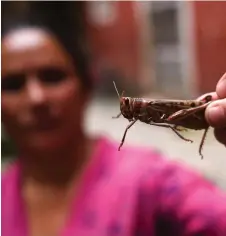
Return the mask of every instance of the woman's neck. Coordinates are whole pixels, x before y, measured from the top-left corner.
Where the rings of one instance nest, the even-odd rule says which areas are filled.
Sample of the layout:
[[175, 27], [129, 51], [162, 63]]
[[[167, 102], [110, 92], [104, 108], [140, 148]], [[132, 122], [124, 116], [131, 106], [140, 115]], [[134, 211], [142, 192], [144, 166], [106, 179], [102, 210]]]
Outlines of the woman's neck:
[[93, 142], [84, 136], [80, 136], [76, 143], [68, 143], [67, 147], [63, 147], [57, 150], [53, 150], [52, 152], [46, 152], [42, 153], [34, 152], [31, 153], [27, 152], [23, 155], [23, 152], [21, 161], [23, 170], [23, 180], [26, 181], [32, 180], [33, 184], [35, 182], [42, 185], [51, 186], [54, 188], [63, 188], [69, 185], [73, 181], [79, 178], [84, 168], [88, 162]]

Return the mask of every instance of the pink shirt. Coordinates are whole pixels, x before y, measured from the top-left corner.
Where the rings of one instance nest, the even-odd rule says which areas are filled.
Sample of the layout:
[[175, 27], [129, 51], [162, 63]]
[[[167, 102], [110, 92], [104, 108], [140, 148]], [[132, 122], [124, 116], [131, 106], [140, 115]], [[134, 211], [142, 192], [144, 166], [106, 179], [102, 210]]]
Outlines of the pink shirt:
[[[226, 196], [219, 190], [196, 173], [184, 168], [161, 157], [160, 153], [154, 150], [131, 147], [124, 145], [120, 152], [117, 149], [119, 145], [105, 138], [101, 138], [93, 155], [93, 162], [89, 169], [85, 173], [79, 193], [75, 211], [75, 202], [72, 204], [67, 223], [62, 230], [60, 236], [70, 236], [74, 235], [85, 236], [127, 236], [131, 235], [135, 236], [168, 236], [222, 236], [226, 235]], [[2, 175], [2, 236], [28, 236], [25, 213], [20, 193], [20, 169], [19, 164], [15, 164]]]

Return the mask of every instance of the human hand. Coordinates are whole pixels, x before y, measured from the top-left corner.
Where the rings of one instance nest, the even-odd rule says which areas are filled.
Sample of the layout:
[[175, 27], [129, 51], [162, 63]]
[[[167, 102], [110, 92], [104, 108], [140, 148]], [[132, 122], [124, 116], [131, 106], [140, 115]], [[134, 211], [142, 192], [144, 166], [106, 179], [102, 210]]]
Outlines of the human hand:
[[213, 100], [217, 100], [215, 101], [214, 101], [206, 108], [205, 115], [207, 121], [214, 129], [214, 133], [217, 140], [221, 143], [226, 146], [226, 72], [221, 78], [217, 84], [216, 88], [216, 92], [211, 93], [212, 97], [213, 95]]

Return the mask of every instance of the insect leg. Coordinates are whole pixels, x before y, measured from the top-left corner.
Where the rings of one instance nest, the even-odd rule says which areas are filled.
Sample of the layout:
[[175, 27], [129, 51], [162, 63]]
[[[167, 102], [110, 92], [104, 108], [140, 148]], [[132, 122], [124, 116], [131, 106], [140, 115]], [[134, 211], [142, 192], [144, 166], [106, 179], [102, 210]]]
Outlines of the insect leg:
[[206, 136], [208, 131], [209, 127], [206, 129], [205, 129], [201, 142], [199, 148], [199, 153], [201, 157], [202, 160], [203, 158], [203, 156], [201, 152], [202, 151], [202, 147], [203, 147]]
[[137, 120], [132, 121], [126, 128], [120, 145], [118, 149], [119, 152], [120, 150], [121, 146], [122, 147], [125, 140], [125, 139], [128, 129], [132, 127], [132, 125], [134, 125]]
[[120, 118], [119, 117], [123, 114], [121, 112], [116, 116], [111, 117], [114, 119]]
[[206, 108], [210, 103], [209, 101], [208, 103], [206, 103], [197, 107], [185, 109], [180, 110], [174, 113], [165, 120], [169, 121], [177, 121], [185, 118], [197, 112]]
[[179, 137], [185, 141], [190, 142], [192, 143], [193, 141], [182, 136], [175, 128], [176, 127], [169, 126], [171, 125], [163, 124], [150, 123], [150, 125], [154, 125], [155, 126], [169, 128], [174, 132], [176, 132], [174, 133], [178, 135], [178, 137]]

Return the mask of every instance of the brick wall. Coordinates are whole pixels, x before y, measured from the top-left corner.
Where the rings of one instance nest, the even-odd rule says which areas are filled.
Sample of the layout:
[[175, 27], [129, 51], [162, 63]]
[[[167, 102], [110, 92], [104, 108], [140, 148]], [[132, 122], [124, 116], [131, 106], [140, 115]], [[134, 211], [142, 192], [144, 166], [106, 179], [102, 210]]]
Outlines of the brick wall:
[[198, 89], [200, 93], [208, 92], [214, 89], [218, 80], [225, 71], [226, 73], [226, 2], [201, 2], [193, 1], [194, 12], [195, 36], [195, 40], [196, 46], [195, 50], [196, 54], [197, 69]]

